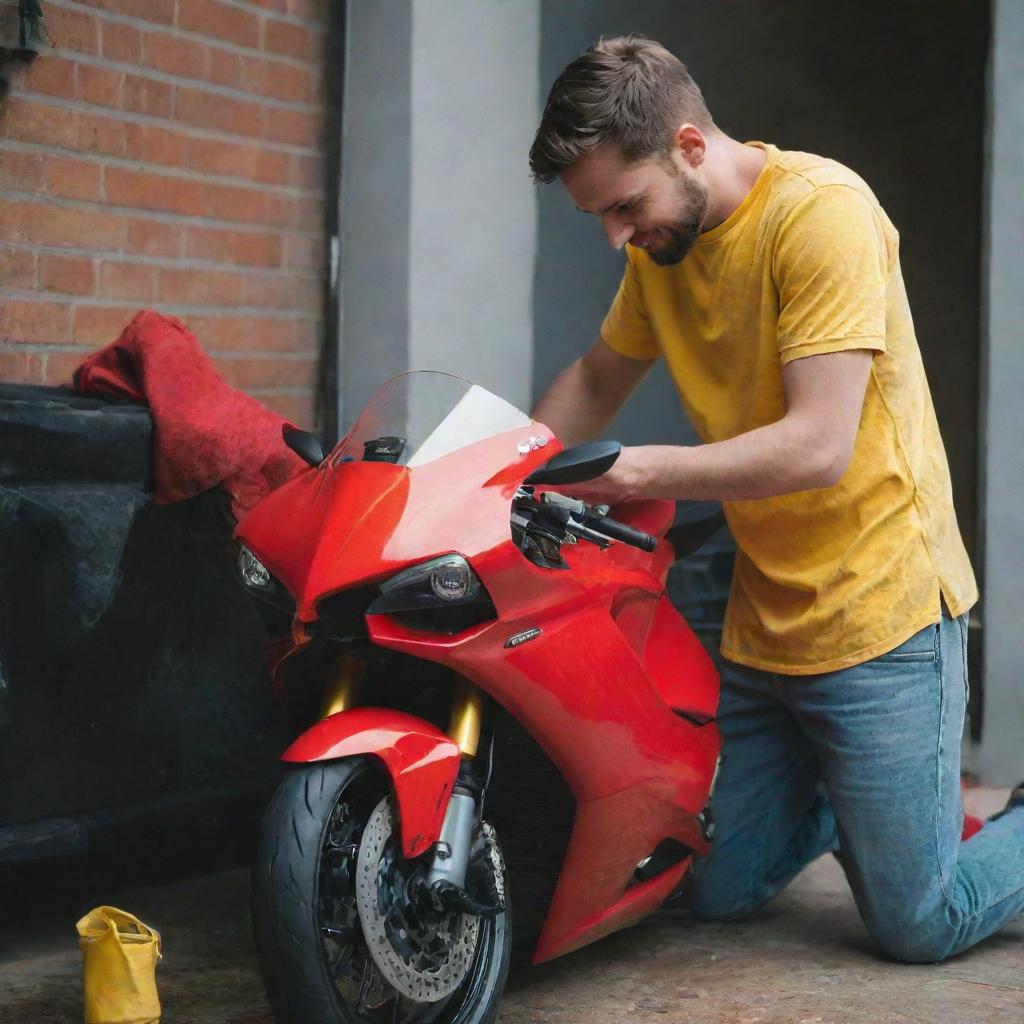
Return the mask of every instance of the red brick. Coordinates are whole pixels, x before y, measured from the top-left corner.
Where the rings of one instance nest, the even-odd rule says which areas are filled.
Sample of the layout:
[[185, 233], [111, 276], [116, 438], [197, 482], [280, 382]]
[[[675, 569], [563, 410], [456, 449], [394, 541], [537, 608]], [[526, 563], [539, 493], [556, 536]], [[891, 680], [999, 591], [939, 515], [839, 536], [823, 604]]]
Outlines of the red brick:
[[34, 353], [0, 352], [0, 380], [9, 383], [22, 383], [37, 384], [43, 382], [43, 356]]
[[187, 232], [187, 253], [189, 257], [250, 266], [280, 266], [282, 251], [280, 235], [251, 232], [238, 232], [227, 229], [198, 227], [190, 227]]
[[259, 137], [263, 135], [265, 107], [257, 102], [232, 98], [191, 88], [178, 86], [176, 90], [175, 116], [177, 121], [236, 134]]
[[97, 105], [112, 107], [121, 107], [122, 88], [125, 77], [123, 72], [89, 65], [81, 64], [78, 69], [78, 98], [85, 102]]
[[95, 277], [93, 261], [84, 257], [66, 256], [40, 252], [38, 256], [38, 276], [40, 289], [80, 295], [92, 295], [95, 290]]
[[213, 0], [179, 0], [177, 24], [179, 28], [231, 42], [241, 46], [256, 48], [259, 43], [259, 15]]
[[46, 32], [54, 47], [59, 50], [72, 50], [92, 54], [97, 54], [98, 18], [94, 14], [63, 8], [44, 2], [42, 6], [43, 22]]
[[149, 303], [154, 299], [156, 291], [156, 268], [147, 264], [130, 261], [103, 260], [100, 266], [100, 294], [106, 298], [131, 299]]
[[220, 220], [228, 220], [252, 223], [265, 223], [267, 214], [267, 203], [265, 193], [258, 189], [243, 188], [212, 184], [205, 187], [206, 206], [205, 213], [207, 217]]
[[266, 211], [265, 222], [270, 225], [280, 227], [289, 227], [293, 225], [296, 219], [298, 206], [294, 197], [267, 192], [266, 197]]
[[126, 123], [126, 155], [135, 160], [172, 166], [186, 166], [189, 141], [182, 133], [148, 124]]
[[172, 88], [169, 84], [133, 75], [125, 75], [123, 104], [125, 110], [157, 117], [170, 117], [172, 109]]
[[257, 388], [287, 388], [310, 387], [315, 381], [317, 356], [311, 355], [282, 358], [271, 358], [256, 356], [246, 356], [241, 358], [215, 357], [214, 362], [219, 372], [231, 386], [247, 390]]
[[83, 354], [79, 352], [57, 352], [51, 351], [45, 353], [45, 363], [43, 383], [50, 385], [70, 384], [73, 379], [74, 372], [83, 361]]
[[207, 302], [209, 272], [191, 269], [161, 268], [158, 273], [157, 292], [158, 301], [183, 305], [201, 305]]
[[238, 143], [207, 139], [193, 138], [189, 144], [189, 166], [195, 170], [213, 174], [242, 178], [268, 184], [283, 184], [287, 182], [289, 167], [289, 154], [278, 151]]
[[74, 308], [73, 321], [73, 343], [81, 345], [100, 346], [116, 339], [138, 311], [137, 309], [94, 306], [78, 306]]
[[325, 188], [326, 162], [324, 154], [318, 154], [309, 156], [298, 154], [292, 154], [288, 180], [292, 186], [312, 190], [321, 191]]
[[167, 25], [173, 24], [174, 18], [174, 0], [78, 0], [83, 4], [140, 19]]
[[69, 305], [58, 302], [6, 299], [0, 306], [0, 336], [4, 341], [65, 343], [71, 338], [71, 318]]
[[300, 58], [307, 57], [310, 39], [310, 34], [308, 28], [292, 23], [269, 18], [265, 25], [264, 48], [269, 52]]
[[72, 99], [76, 93], [76, 64], [72, 61], [49, 55], [44, 55], [36, 58], [28, 68], [20, 91], [40, 93]]
[[244, 304], [248, 306], [275, 308], [285, 310], [295, 310], [313, 314], [319, 312], [323, 301], [323, 282], [318, 278], [287, 277], [276, 275], [272, 278], [258, 277], [249, 277], [245, 283]]
[[126, 226], [124, 247], [126, 252], [157, 257], [176, 257], [181, 256], [183, 229], [177, 225], [164, 222], [135, 219], [129, 219]]
[[47, 191], [52, 194], [69, 198], [94, 201], [102, 200], [100, 165], [80, 160], [47, 156], [45, 162]]
[[0, 187], [14, 189], [36, 191], [43, 187], [43, 162], [39, 153], [8, 150], [0, 150]]
[[238, 306], [243, 305], [243, 296], [246, 280], [244, 276], [228, 271], [212, 271], [208, 273], [207, 288], [207, 300], [211, 305], [222, 306]]
[[254, 396], [260, 401], [300, 428], [314, 430], [316, 426], [314, 416], [315, 401], [312, 392], [300, 394], [280, 394], [258, 393]]
[[4, 102], [1, 134], [14, 139], [65, 148], [75, 148], [78, 136], [77, 112], [31, 100], [15, 95]]
[[215, 84], [236, 88], [240, 87], [242, 72], [242, 60], [239, 54], [217, 48], [211, 48], [209, 52], [209, 62], [207, 74], [208, 80]]
[[292, 109], [275, 109], [268, 112], [266, 123], [266, 137], [274, 141], [300, 146], [317, 147], [322, 144], [322, 116]]
[[129, 170], [117, 167], [108, 167], [105, 173], [107, 201], [113, 205], [158, 210], [195, 216], [203, 213], [204, 199], [204, 187], [202, 183], [189, 179], [168, 177], [152, 173]]
[[163, 268], [159, 271], [158, 288], [158, 297], [161, 302], [185, 305], [241, 306], [245, 280], [242, 275], [228, 271], [183, 269], [179, 268]]
[[126, 124], [122, 121], [93, 115], [79, 114], [78, 119], [75, 148], [101, 154], [120, 156], [124, 155], [126, 146]]
[[8, 289], [29, 290], [36, 288], [36, 256], [34, 252], [4, 247], [0, 249], [0, 285]]
[[137, 65], [141, 63], [142, 51], [142, 33], [136, 28], [132, 26], [109, 21], [103, 21], [101, 35], [101, 45], [102, 55], [110, 60]]
[[25, 242], [38, 245], [62, 248], [78, 248], [96, 251], [116, 251], [121, 249], [125, 238], [124, 224], [121, 218], [107, 211], [95, 211], [64, 208], [56, 205], [46, 205], [23, 201], [12, 203], [0, 202], [0, 236], [12, 242]]
[[208, 59], [208, 48], [202, 43], [163, 32], [147, 32], [144, 39], [145, 51], [145, 66], [170, 74], [193, 78], [201, 78], [205, 76]]
[[284, 264], [289, 267], [304, 269], [318, 269], [323, 265], [324, 257], [324, 242], [322, 237], [290, 234], [285, 236], [284, 249]]
[[288, 64], [251, 57], [243, 57], [242, 61], [241, 76], [241, 87], [245, 90], [286, 101], [299, 102], [307, 100], [311, 93], [310, 73], [307, 69]]
[[227, 351], [295, 351], [296, 321], [264, 317], [244, 317], [233, 314], [220, 317], [191, 317], [193, 329], [208, 350], [220, 352]]

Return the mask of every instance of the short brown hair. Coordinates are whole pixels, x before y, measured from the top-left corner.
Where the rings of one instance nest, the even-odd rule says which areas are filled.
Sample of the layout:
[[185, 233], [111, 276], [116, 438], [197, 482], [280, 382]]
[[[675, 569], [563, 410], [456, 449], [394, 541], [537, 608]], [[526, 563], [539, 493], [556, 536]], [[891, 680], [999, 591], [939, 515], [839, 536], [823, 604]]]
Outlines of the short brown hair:
[[552, 87], [529, 155], [531, 171], [535, 180], [549, 183], [562, 171], [605, 142], [617, 145], [628, 163], [669, 151], [678, 126], [688, 121], [709, 132], [715, 128], [700, 90], [682, 62], [658, 43], [639, 34], [599, 39], [564, 69]]

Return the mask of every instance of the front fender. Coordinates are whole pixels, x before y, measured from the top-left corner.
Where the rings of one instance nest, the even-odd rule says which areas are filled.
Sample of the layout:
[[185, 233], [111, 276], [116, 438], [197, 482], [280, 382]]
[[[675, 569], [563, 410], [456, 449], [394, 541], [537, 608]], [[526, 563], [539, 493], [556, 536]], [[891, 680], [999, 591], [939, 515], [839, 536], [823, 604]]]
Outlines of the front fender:
[[460, 764], [459, 746], [436, 727], [414, 716], [393, 709], [362, 707], [336, 713], [318, 722], [298, 738], [282, 755], [282, 760], [290, 764], [305, 763], [368, 755], [378, 758], [390, 776], [398, 809], [403, 852], [406, 857], [414, 857], [424, 852], [438, 840]]

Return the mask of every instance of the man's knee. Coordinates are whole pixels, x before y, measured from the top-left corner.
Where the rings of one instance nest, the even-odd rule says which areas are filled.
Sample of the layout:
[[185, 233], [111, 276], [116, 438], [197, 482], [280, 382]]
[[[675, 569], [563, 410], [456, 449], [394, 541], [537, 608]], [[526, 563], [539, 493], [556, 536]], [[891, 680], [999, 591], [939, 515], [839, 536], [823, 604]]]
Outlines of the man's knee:
[[904, 915], [897, 913], [888, 916], [884, 921], [865, 921], [868, 930], [874, 940], [889, 957], [902, 962], [917, 964], [936, 963], [946, 959], [956, 947], [955, 937], [945, 921], [932, 925], [909, 913]]
[[715, 883], [713, 879], [703, 879], [693, 878], [687, 892], [687, 903], [694, 917], [704, 922], [719, 922], [738, 921], [750, 915], [760, 905], [752, 900], [737, 897], [735, 890], [731, 887]]

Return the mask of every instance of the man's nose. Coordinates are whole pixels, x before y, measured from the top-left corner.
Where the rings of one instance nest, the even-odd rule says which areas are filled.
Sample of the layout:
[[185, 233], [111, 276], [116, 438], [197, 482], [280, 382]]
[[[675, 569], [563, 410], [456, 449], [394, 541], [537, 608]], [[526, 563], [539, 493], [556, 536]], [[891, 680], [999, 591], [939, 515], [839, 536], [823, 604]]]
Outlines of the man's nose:
[[611, 214], [605, 214], [602, 218], [602, 225], [609, 243], [613, 249], [619, 250], [628, 242], [635, 232], [635, 227], [625, 223], [620, 219]]

